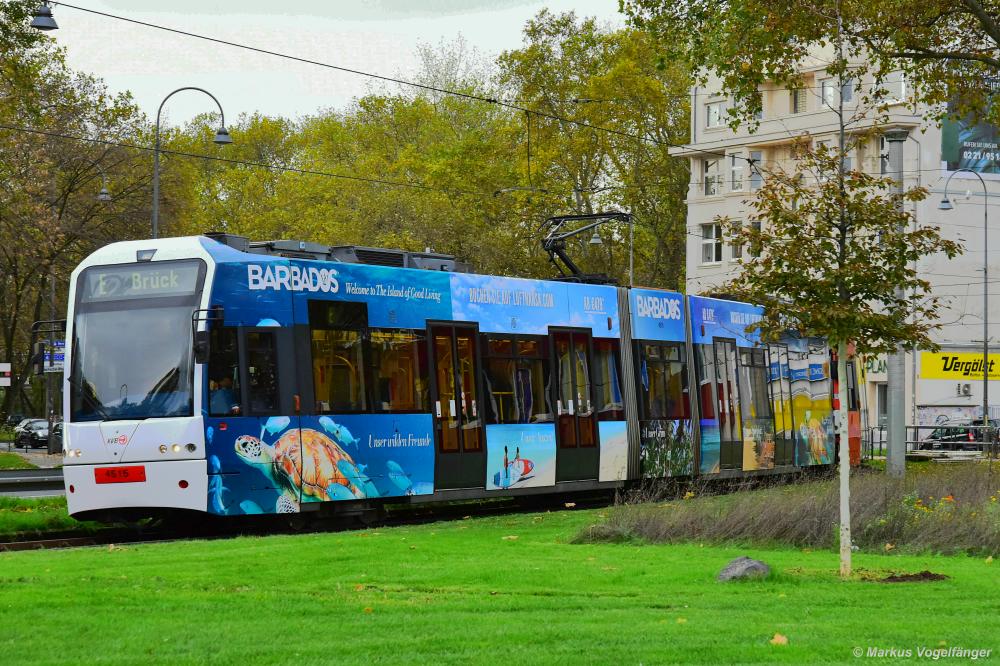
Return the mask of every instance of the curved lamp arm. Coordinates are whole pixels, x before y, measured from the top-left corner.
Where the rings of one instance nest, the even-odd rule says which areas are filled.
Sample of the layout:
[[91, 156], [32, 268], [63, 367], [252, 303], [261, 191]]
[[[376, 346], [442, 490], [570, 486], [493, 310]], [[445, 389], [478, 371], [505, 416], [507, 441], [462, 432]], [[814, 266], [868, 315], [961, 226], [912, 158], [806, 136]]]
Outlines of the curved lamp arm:
[[179, 92], [190, 90], [199, 91], [210, 97], [216, 104], [219, 110], [221, 118], [221, 124], [213, 141], [218, 144], [230, 144], [232, 140], [225, 126], [224, 112], [221, 103], [213, 94], [202, 88], [193, 86], [185, 86], [170, 92], [160, 103], [157, 113], [155, 129], [153, 183], [152, 224], [152, 238], [158, 238], [159, 198], [159, 163], [160, 141], [160, 125], [163, 107], [172, 96]]

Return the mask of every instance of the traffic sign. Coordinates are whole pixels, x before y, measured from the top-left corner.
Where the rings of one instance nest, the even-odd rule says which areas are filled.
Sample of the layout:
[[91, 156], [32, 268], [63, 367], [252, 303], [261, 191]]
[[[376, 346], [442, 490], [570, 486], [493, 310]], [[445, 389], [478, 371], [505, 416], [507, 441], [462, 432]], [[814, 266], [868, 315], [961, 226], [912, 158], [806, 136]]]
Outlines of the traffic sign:
[[10, 387], [12, 380], [11, 374], [12, 372], [10, 363], [0, 363], [0, 387]]
[[46, 350], [44, 354], [44, 369], [46, 373], [62, 373], [64, 369], [65, 351], [65, 340], [49, 340], [44, 342], [46, 343]]

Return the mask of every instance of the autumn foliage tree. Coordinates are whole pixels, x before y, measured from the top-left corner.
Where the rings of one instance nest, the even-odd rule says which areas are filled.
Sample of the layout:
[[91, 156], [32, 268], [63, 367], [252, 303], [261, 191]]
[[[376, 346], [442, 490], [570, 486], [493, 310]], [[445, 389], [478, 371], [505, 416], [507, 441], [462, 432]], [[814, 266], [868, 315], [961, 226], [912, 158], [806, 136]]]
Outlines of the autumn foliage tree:
[[[0, 362], [12, 363], [14, 386], [1, 392], [0, 413], [5, 415], [20, 409], [39, 413], [40, 407], [25, 389], [29, 372], [29, 350], [34, 340], [31, 328], [33, 321], [64, 317], [68, 274], [84, 256], [104, 243], [136, 236], [137, 224], [146, 230], [149, 173], [145, 153], [72, 138], [97, 136], [109, 142], [140, 143], [146, 141], [140, 113], [127, 95], [110, 95], [98, 79], [71, 70], [52, 41], [27, 27], [33, 2], [0, 3], [0, 235]], [[99, 201], [97, 195], [106, 184], [111, 201]]]
[[800, 61], [817, 45], [830, 44], [842, 36], [848, 51], [865, 54], [865, 69], [879, 82], [894, 72], [903, 72], [911, 84], [907, 88], [911, 103], [925, 106], [925, 112], [941, 116], [949, 110], [942, 102], [952, 102], [951, 111], [960, 116], [971, 114], [1000, 125], [1000, 105], [992, 104], [989, 87], [983, 81], [1000, 77], [1000, 4], [993, 0], [696, 0], [681, 2], [658, 0], [622, 0], [622, 7], [633, 23], [656, 35], [663, 61], [677, 60], [718, 72], [725, 79], [725, 86], [750, 119], [761, 107], [760, 83], [771, 82], [792, 86], [798, 81]]
[[[749, 202], [748, 224], [740, 225], [724, 219], [730, 233], [757, 258], [744, 262], [740, 273], [724, 289], [738, 298], [764, 306], [763, 320], [757, 325], [766, 339], [775, 339], [791, 330], [797, 335], [824, 337], [837, 352], [838, 377], [847, 377], [846, 359], [850, 342], [862, 354], [889, 353], [900, 345], [911, 348], [937, 349], [930, 333], [936, 329], [940, 300], [931, 293], [931, 285], [914, 270], [918, 259], [940, 252], [951, 258], [962, 250], [957, 243], [942, 238], [937, 227], [925, 225], [913, 228], [912, 214], [904, 204], [923, 200], [928, 192], [921, 187], [895, 193], [891, 179], [842, 168], [841, 151], [801, 142], [796, 171], [771, 170], [759, 192]], [[840, 412], [839, 419], [841, 482], [841, 574], [851, 572], [846, 399], [846, 382], [840, 382]]]

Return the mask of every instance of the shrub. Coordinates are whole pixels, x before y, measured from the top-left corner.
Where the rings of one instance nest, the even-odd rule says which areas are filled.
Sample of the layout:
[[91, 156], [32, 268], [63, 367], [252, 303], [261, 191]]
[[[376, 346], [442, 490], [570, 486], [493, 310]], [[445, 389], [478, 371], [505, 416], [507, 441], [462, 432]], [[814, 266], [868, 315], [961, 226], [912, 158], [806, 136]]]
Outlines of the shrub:
[[[758, 545], [784, 544], [798, 547], [831, 548], [837, 546], [839, 493], [835, 480], [792, 484], [713, 497], [696, 490], [694, 500], [654, 501], [655, 491], [647, 487], [626, 497], [607, 513], [607, 519], [582, 531], [576, 538], [579, 542], [636, 540], [661, 544], [688, 541]], [[898, 481], [877, 473], [855, 474], [851, 481], [852, 537], [856, 547], [874, 551], [898, 550], [910, 552], [965, 553], [981, 555], [1000, 555], [1000, 474], [992, 472], [985, 464], [929, 465]]]

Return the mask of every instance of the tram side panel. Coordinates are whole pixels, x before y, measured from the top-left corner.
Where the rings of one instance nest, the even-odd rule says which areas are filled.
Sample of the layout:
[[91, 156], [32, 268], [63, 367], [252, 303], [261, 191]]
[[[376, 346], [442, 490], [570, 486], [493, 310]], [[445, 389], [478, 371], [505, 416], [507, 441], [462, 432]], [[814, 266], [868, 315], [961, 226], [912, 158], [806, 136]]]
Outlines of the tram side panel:
[[757, 331], [748, 332], [746, 327], [761, 319], [762, 310], [758, 307], [743, 303], [703, 297], [691, 296], [689, 302], [700, 411], [700, 473], [707, 475], [770, 469], [774, 467], [776, 450], [774, 406], [770, 393], [767, 348], [762, 345]]
[[628, 448], [622, 382], [617, 291], [614, 287], [465, 274], [451, 274], [452, 319], [456, 322], [473, 322], [480, 334], [483, 406], [481, 410], [486, 442], [485, 491], [498, 491], [550, 487], [560, 482], [599, 482], [624, 480], [627, 473]]
[[634, 367], [640, 438], [639, 478], [648, 479], [689, 476], [694, 473], [695, 448], [693, 438], [690, 390], [688, 377], [683, 296], [679, 293], [648, 289], [632, 289], [629, 294]]

